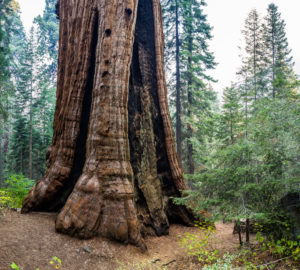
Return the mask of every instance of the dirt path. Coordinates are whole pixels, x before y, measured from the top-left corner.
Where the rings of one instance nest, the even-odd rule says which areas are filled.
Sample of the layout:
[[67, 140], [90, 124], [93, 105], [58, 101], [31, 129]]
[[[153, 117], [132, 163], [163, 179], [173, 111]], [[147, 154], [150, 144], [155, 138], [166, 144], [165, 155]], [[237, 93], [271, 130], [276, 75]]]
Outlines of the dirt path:
[[[185, 227], [178, 225], [171, 225], [169, 236], [157, 237], [148, 237], [146, 241], [148, 248], [147, 253], [141, 253], [139, 249], [133, 246], [129, 245], [128, 246], [97, 237], [89, 240], [80, 240], [56, 233], [54, 227], [55, 214], [41, 213], [33, 213], [25, 215], [15, 212], [5, 210], [0, 217], [0, 269], [10, 269], [10, 264], [14, 262], [21, 267], [22, 270], [34, 270], [39, 267], [42, 270], [55, 268], [48, 264], [52, 257], [56, 256], [61, 259], [63, 266], [59, 269], [76, 270], [98, 270], [135, 269], [133, 265], [140, 265], [142, 263], [159, 267], [167, 264], [167, 269], [177, 269], [181, 270], [192, 269], [194, 270], [198, 268], [190, 259], [185, 256], [184, 252], [178, 244], [178, 235], [182, 235], [186, 232], [193, 233], [197, 233], [199, 229]], [[217, 224], [216, 242], [218, 248], [234, 249], [238, 244], [238, 238], [232, 235], [232, 224], [227, 225]]]

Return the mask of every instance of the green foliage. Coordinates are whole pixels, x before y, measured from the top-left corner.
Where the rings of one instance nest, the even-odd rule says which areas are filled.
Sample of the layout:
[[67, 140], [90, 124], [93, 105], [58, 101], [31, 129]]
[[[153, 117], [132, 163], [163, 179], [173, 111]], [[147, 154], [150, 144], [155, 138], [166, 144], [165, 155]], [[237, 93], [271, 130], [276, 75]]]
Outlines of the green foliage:
[[[49, 264], [53, 266], [55, 270], [56, 269], [60, 269], [62, 266], [62, 262], [60, 258], [59, 260], [59, 258], [55, 256], [51, 258], [53, 259], [49, 261]], [[11, 266], [11, 269], [14, 269], [19, 270], [20, 268], [17, 264], [13, 262], [10, 266]], [[35, 269], [38, 270], [40, 270], [40, 268]]]
[[201, 269], [204, 270], [228, 270], [235, 269], [233, 263], [237, 256], [235, 254], [231, 254], [227, 253], [225, 254], [224, 254], [222, 258], [218, 258], [216, 262], [210, 265], [206, 265]]
[[57, 258], [59, 257], [54, 256], [53, 258], [52, 256], [52, 259], [49, 263], [49, 264], [54, 266], [56, 268], [54, 269], [58, 269], [62, 266], [62, 262], [61, 259]]
[[290, 89], [288, 87], [290, 75], [292, 72], [292, 68], [294, 64], [293, 59], [291, 55], [291, 51], [288, 46], [288, 43], [285, 30], [285, 22], [282, 18], [277, 6], [272, 2], [268, 7], [264, 25], [263, 24], [266, 52], [266, 62], [268, 69], [269, 86], [271, 89], [273, 98], [277, 97], [281, 97], [285, 96]]
[[9, 207], [14, 208], [20, 208], [24, 199], [27, 195], [29, 191], [34, 184], [34, 181], [24, 177], [23, 175], [19, 175], [13, 174], [5, 181], [5, 185], [6, 187], [0, 189], [0, 205]]
[[[209, 75], [209, 70], [213, 70], [216, 65], [213, 53], [209, 49], [209, 42], [212, 38], [211, 33], [212, 29], [207, 20], [207, 17], [204, 10], [206, 5], [205, 1], [193, 0], [162, 0], [163, 14], [163, 19], [166, 36], [166, 46], [165, 55], [166, 61], [167, 75], [168, 87], [171, 91], [170, 99], [171, 111], [176, 111], [176, 121], [180, 122], [179, 128], [182, 139], [181, 143], [183, 151], [183, 167], [188, 169], [189, 172], [193, 171], [194, 164], [193, 157], [204, 157], [203, 153], [207, 151], [206, 146], [206, 142], [210, 136], [212, 125], [212, 108], [217, 96], [209, 84], [215, 80]], [[194, 151], [200, 149], [196, 146], [200, 146], [202, 150]], [[176, 30], [176, 24], [178, 27], [178, 33]], [[176, 108], [173, 109], [174, 103]]]
[[252, 102], [265, 96], [268, 92], [266, 78], [267, 74], [266, 65], [266, 50], [264, 42], [264, 36], [263, 29], [260, 17], [256, 9], [252, 9], [249, 13], [245, 21], [245, 25], [242, 31], [243, 37], [244, 35], [245, 45], [244, 52], [242, 57], [242, 65], [238, 73], [242, 78], [241, 84], [243, 85], [243, 90], [247, 92], [247, 97], [244, 96], [244, 98], [248, 98], [248, 102]]
[[256, 236], [256, 240], [260, 243], [260, 247], [261, 251], [265, 252], [267, 250], [273, 254], [274, 256], [285, 257], [289, 257], [293, 259], [295, 261], [299, 261], [300, 263], [300, 235], [298, 236], [298, 240], [291, 240], [286, 238], [282, 238], [278, 240], [270, 240], [266, 239], [259, 231]]
[[12, 269], [20, 270], [19, 269], [18, 264], [17, 266], [14, 262], [10, 265]]
[[[36, 179], [41, 178], [45, 171], [45, 158], [48, 146], [50, 145], [53, 132], [52, 127], [55, 103], [58, 39], [58, 21], [54, 12], [56, 0], [46, 0], [46, 6], [43, 15], [36, 18], [29, 34], [26, 34], [18, 12], [10, 19], [10, 28], [6, 28], [9, 38], [9, 45], [10, 53], [6, 58], [5, 68], [10, 71], [10, 79], [4, 84], [0, 83], [0, 112], [4, 106], [6, 119], [7, 117], [8, 122], [2, 132], [0, 141], [6, 146], [2, 148], [0, 158], [2, 167], [0, 173], [6, 176], [12, 173], [22, 174], [29, 178]], [[9, 94], [8, 88], [14, 89], [14, 95]], [[3, 122], [0, 115], [1, 127]], [[15, 2], [6, 0], [5, 2]], [[0, 72], [4, 69], [0, 68]], [[13, 108], [10, 104], [14, 104]]]
[[242, 129], [240, 123], [241, 117], [241, 113], [240, 94], [237, 88], [233, 85], [224, 89], [223, 98], [223, 104], [222, 113], [218, 119], [220, 127], [216, 137], [221, 140], [221, 142], [225, 145], [233, 144], [240, 133]]
[[[37, 27], [37, 31], [38, 45], [37, 52], [40, 57], [41, 55], [42, 60], [45, 64], [42, 69], [41, 74], [44, 80], [48, 80], [54, 84], [51, 85], [55, 87], [57, 72], [58, 44], [59, 26], [59, 22], [56, 17], [55, 10], [55, 5], [58, 0], [45, 0], [45, 8], [42, 16], [40, 15], [33, 20]], [[47, 61], [44, 60], [47, 59]]]
[[216, 240], [214, 236], [215, 232], [215, 228], [213, 226], [209, 226], [205, 223], [200, 223], [195, 225], [200, 229], [198, 234], [185, 233], [183, 236], [179, 236], [179, 242], [180, 246], [184, 249], [187, 255], [192, 256], [196, 256], [199, 262], [206, 264], [210, 264], [217, 261], [219, 255], [219, 251], [215, 248]]
[[[29, 174], [29, 154], [30, 132], [30, 126], [28, 120], [24, 117], [19, 117], [15, 119], [15, 122], [11, 134], [9, 147], [8, 152], [8, 161], [6, 167], [7, 175], [14, 172], [28, 176]], [[48, 134], [46, 138], [42, 136], [39, 130], [35, 127], [33, 127], [32, 134], [33, 141], [32, 145], [33, 161], [33, 178], [36, 179], [40, 178], [43, 174], [45, 169], [45, 160], [46, 150], [49, 144], [50, 138]]]
[[[203, 210], [211, 212], [214, 219], [237, 220], [241, 218], [251, 218], [264, 225], [266, 232], [276, 238], [287, 237], [290, 232], [286, 230], [285, 224], [291, 222], [287, 214], [282, 211], [279, 204], [280, 198], [289, 192], [299, 192], [300, 174], [299, 167], [300, 140], [299, 117], [300, 107], [299, 96], [295, 95], [292, 97], [272, 100], [264, 99], [257, 101], [254, 111], [248, 121], [247, 135], [245, 132], [244, 117], [235, 122], [240, 124], [240, 131], [235, 133], [232, 145], [232, 140], [222, 140], [231, 136], [221, 133], [221, 141], [211, 153], [206, 163], [206, 167], [198, 173], [192, 176], [194, 189], [185, 197], [176, 202], [194, 206], [197, 212]], [[236, 113], [238, 120], [238, 109]]]
[[201, 269], [208, 270], [240, 269], [273, 269], [277, 263], [281, 261], [279, 258], [286, 260], [285, 265], [289, 265], [293, 270], [293, 265], [296, 265], [300, 259], [300, 241], [294, 241], [283, 238], [280, 240], [269, 240], [263, 236], [262, 232], [258, 232], [256, 236], [255, 243], [250, 246], [234, 251], [228, 252], [222, 255], [214, 247], [215, 238], [214, 237], [214, 229], [207, 228], [200, 226], [201, 230], [198, 234], [190, 234], [188, 233], [183, 236], [179, 236], [179, 245], [184, 248], [188, 256], [196, 256], [201, 264]]
[[17, 11], [18, 7], [15, 1], [9, 0], [3, 0], [0, 4], [0, 122], [2, 126], [2, 120], [7, 120], [8, 116], [8, 110], [9, 98], [13, 91], [12, 84], [10, 80], [10, 72], [9, 68], [11, 57], [11, 51], [9, 46], [10, 44], [12, 25], [12, 19]]

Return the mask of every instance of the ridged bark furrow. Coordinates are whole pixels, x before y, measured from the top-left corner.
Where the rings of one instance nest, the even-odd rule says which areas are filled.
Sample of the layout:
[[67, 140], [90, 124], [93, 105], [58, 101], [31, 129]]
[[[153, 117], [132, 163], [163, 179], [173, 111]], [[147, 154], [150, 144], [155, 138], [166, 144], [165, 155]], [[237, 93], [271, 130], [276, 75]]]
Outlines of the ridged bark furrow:
[[[99, 234], [125, 242], [129, 242], [144, 246], [140, 235], [139, 224], [133, 199], [133, 188], [132, 181], [133, 175], [130, 161], [128, 135], [128, 115], [127, 111], [129, 68], [131, 62], [137, 2], [126, 3], [115, 0], [101, 3], [94, 7], [99, 13], [99, 22], [96, 28], [99, 32], [95, 56], [96, 62], [91, 111], [89, 122], [89, 129], [87, 141], [86, 159], [83, 171], [73, 191], [56, 220], [56, 230], [85, 238]], [[132, 14], [128, 14], [128, 9], [132, 10]], [[127, 3], [134, 5], [128, 7]]]
[[82, 137], [87, 137], [80, 128], [80, 123], [84, 123], [87, 113], [83, 114], [84, 104], [84, 96], [87, 101], [92, 98], [85, 94], [89, 91], [91, 79], [90, 73], [91, 69], [92, 43], [94, 18], [96, 13], [93, 7], [95, 1], [78, 1], [77, 6], [72, 1], [61, 1], [60, 10], [61, 10], [60, 39], [58, 79], [56, 108], [53, 127], [54, 133], [51, 147], [49, 147], [47, 164], [48, 168], [44, 176], [30, 192], [23, 204], [22, 212], [45, 210], [50, 211], [57, 210], [64, 204], [67, 197], [72, 190], [82, 170], [85, 152], [85, 142]]
[[84, 238], [100, 235], [126, 242], [133, 243], [145, 248], [141, 233], [153, 233], [160, 235], [168, 233], [169, 220], [191, 224], [193, 216], [187, 209], [172, 204], [169, 196], [181, 196], [180, 191], [186, 189], [182, 173], [175, 150], [175, 142], [168, 107], [163, 62], [163, 37], [159, 2], [155, 0], [139, 0], [139, 8], [137, 0], [67, 0], [60, 0], [60, 42], [57, 99], [54, 123], [54, 135], [48, 158], [48, 169], [43, 179], [38, 182], [24, 201], [22, 211], [60, 211], [56, 221], [56, 231]]

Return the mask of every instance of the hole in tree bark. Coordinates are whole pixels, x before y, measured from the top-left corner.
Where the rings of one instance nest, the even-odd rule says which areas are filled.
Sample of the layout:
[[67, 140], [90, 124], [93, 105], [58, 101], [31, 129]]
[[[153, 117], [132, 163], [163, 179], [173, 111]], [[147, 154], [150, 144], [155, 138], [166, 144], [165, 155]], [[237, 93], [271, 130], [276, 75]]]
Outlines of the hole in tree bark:
[[125, 11], [129, 17], [132, 13], [132, 10], [130, 8], [126, 8]]
[[65, 182], [69, 184], [67, 185], [55, 196], [54, 201], [48, 204], [53, 206], [49, 211], [57, 211], [64, 206], [67, 199], [73, 190], [76, 183], [78, 179], [82, 173], [83, 167], [85, 163], [86, 153], [86, 144], [88, 132], [88, 126], [90, 115], [92, 99], [92, 94], [94, 83], [95, 72], [96, 62], [96, 52], [98, 41], [98, 31], [99, 17], [98, 12], [96, 9], [93, 24], [93, 31], [91, 44], [90, 49], [90, 59], [91, 59], [89, 68], [87, 81], [84, 90], [84, 95], [83, 99], [81, 116], [80, 125], [80, 130], [77, 138], [72, 169], [70, 173], [69, 179]]
[[111, 29], [106, 29], [105, 32], [105, 33], [108, 38], [111, 34]]
[[108, 75], [108, 71], [104, 71], [102, 74], [102, 77], [106, 77], [104, 76]]

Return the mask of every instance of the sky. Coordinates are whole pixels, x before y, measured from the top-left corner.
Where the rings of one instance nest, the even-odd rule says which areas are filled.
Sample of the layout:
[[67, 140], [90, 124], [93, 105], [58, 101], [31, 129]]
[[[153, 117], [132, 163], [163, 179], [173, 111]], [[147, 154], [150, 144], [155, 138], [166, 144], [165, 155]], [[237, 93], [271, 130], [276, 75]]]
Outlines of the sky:
[[[286, 23], [286, 31], [289, 45], [292, 50], [292, 56], [294, 57], [296, 74], [300, 75], [300, 34], [299, 30], [300, 24], [300, 18], [299, 14], [300, 6], [300, 0], [213, 0], [206, 0], [207, 4], [205, 11], [208, 21], [213, 28], [212, 33], [214, 37], [210, 44], [210, 48], [216, 57], [217, 67], [212, 73], [213, 77], [219, 81], [212, 86], [220, 94], [225, 87], [230, 86], [231, 82], [236, 80], [236, 73], [241, 63], [239, 56], [241, 52], [238, 48], [242, 43], [242, 36], [241, 31], [244, 26], [244, 22], [251, 9], [256, 8], [261, 15], [265, 17], [268, 4], [271, 2], [275, 3], [279, 8], [279, 11]], [[34, 17], [43, 12], [44, 4], [45, 0], [19, 0], [22, 14], [21, 17], [26, 30], [29, 31]]]
[[300, 8], [300, 0], [221, 0], [206, 0], [207, 4], [206, 11], [208, 21], [213, 28], [212, 33], [214, 37], [210, 45], [211, 52], [214, 52], [218, 65], [216, 69], [212, 72], [214, 76], [218, 81], [214, 86], [215, 90], [220, 93], [225, 87], [230, 86], [231, 82], [235, 80], [237, 71], [241, 64], [240, 56], [241, 52], [238, 46], [242, 45], [242, 40], [243, 38], [241, 32], [244, 26], [244, 22], [249, 12], [255, 7], [262, 17], [265, 16], [268, 5], [272, 2], [278, 6], [282, 17], [286, 23], [286, 31], [290, 49], [292, 49], [292, 54], [295, 64], [295, 70], [298, 75], [300, 75], [300, 34], [299, 30], [300, 24], [300, 18], [299, 14]]
[[43, 10], [45, 6], [45, 0], [16, 0], [19, 2], [21, 10], [21, 19], [25, 28], [28, 33], [29, 31], [31, 26], [34, 18], [38, 15], [43, 13]]

